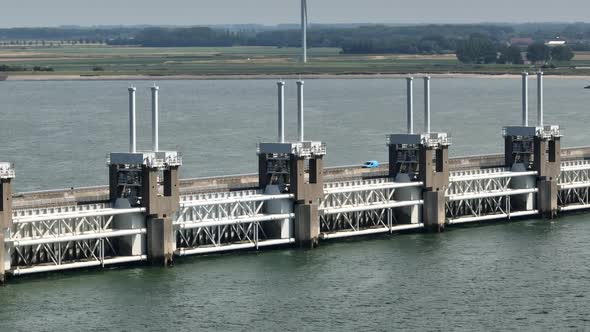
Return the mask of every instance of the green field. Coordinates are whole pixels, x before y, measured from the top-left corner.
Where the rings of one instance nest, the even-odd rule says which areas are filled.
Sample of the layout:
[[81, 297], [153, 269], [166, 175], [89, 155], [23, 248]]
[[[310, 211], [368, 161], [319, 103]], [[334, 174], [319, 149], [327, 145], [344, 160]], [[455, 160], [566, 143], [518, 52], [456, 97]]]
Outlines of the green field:
[[[519, 73], [524, 70], [532, 70], [531, 66], [499, 65], [472, 65], [462, 64], [452, 55], [413, 56], [409, 55], [342, 55], [337, 48], [314, 48], [309, 51], [310, 62], [304, 66], [298, 60], [299, 48], [253, 47], [219, 47], [215, 48], [201, 47], [171, 48], [116, 47], [97, 45], [94, 46], [70, 46], [47, 48], [0, 48], [0, 65], [23, 66], [30, 70], [19, 72], [0, 72], [0, 76], [15, 75], [149, 75], [157, 76], [174, 75], [276, 75], [299, 74], [401, 74], [418, 72], [429, 73], [464, 73], [487, 74]], [[590, 75], [590, 54], [578, 54], [571, 63], [558, 65], [556, 69], [545, 69], [546, 74], [583, 75]], [[32, 72], [33, 66], [50, 67], [55, 71], [49, 72]], [[581, 69], [574, 67], [587, 67]]]

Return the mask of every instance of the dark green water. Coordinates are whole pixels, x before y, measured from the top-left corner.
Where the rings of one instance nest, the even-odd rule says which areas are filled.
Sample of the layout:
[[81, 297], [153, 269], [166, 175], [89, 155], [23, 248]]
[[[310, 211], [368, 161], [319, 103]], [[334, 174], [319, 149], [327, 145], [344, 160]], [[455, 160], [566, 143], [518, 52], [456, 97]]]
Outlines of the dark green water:
[[412, 234], [377, 237], [328, 243], [313, 251], [283, 250], [182, 259], [172, 268], [136, 268], [114, 269], [89, 273], [62, 273], [18, 279], [0, 290], [0, 331], [20, 330], [154, 331], [239, 330], [467, 330], [540, 330], [567, 329], [586, 330], [590, 325], [589, 261], [590, 223], [587, 216], [577, 215], [559, 219], [554, 222], [535, 220], [452, 229], [442, 234]]

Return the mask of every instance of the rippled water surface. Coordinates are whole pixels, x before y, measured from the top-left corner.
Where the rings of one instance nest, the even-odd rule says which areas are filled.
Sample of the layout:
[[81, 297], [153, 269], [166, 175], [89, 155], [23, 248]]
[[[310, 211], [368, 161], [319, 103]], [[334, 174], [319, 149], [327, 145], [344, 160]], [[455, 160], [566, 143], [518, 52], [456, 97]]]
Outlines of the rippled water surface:
[[[442, 234], [410, 234], [367, 238], [324, 243], [316, 251], [282, 250], [179, 259], [172, 269], [133, 267], [88, 272], [71, 272], [19, 278], [0, 290], [0, 331], [50, 331], [225, 330], [512, 330], [589, 329], [590, 303], [589, 296], [590, 219], [585, 215], [573, 215], [551, 222], [540, 220], [485, 224], [474, 227], [453, 228]], [[126, 150], [127, 138], [126, 82], [0, 82], [0, 159], [16, 161], [18, 175], [17, 187], [20, 191], [106, 183], [105, 154], [112, 150]], [[259, 140], [275, 138], [275, 84], [271, 81], [161, 81], [162, 112], [161, 146], [181, 149], [185, 155], [184, 177], [256, 171], [255, 146]], [[357, 163], [367, 159], [386, 159], [384, 140], [386, 133], [404, 130], [404, 82], [400, 80], [310, 80], [306, 82], [307, 134], [328, 143], [328, 165]], [[433, 79], [433, 128], [453, 132], [455, 155], [499, 152], [502, 148], [500, 127], [519, 122], [519, 80], [504, 79]], [[546, 79], [546, 122], [557, 122], [566, 127], [565, 146], [590, 144], [588, 103], [590, 92], [581, 89], [588, 81], [577, 79]], [[140, 147], [149, 148], [149, 82], [135, 82], [139, 89]], [[288, 82], [288, 135], [295, 136], [295, 83]], [[417, 124], [421, 124], [421, 91], [416, 84]], [[531, 113], [534, 113], [534, 92], [531, 88]]]

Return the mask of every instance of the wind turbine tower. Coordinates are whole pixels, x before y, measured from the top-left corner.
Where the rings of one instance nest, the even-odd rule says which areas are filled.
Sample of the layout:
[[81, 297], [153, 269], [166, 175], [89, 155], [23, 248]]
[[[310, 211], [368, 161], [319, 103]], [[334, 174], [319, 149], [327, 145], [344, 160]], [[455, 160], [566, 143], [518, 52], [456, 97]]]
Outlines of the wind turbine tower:
[[301, 19], [302, 41], [302, 61], [303, 63], [307, 63], [307, 26], [308, 22], [307, 7], [307, 0], [301, 0]]

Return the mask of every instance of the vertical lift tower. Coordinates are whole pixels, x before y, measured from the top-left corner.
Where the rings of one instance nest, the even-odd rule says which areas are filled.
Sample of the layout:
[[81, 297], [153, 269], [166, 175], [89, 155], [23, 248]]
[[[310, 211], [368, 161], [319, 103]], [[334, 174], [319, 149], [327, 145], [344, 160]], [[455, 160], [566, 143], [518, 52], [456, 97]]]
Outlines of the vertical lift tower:
[[[147, 254], [149, 263], [157, 265], [168, 265], [172, 263], [173, 252], [175, 248], [175, 242], [172, 217], [179, 207], [179, 168], [182, 164], [181, 153], [174, 151], [159, 151], [158, 116], [158, 87], [154, 86], [152, 90], [152, 139], [153, 147], [152, 151], [139, 152], [136, 148], [136, 115], [135, 97], [136, 87], [129, 88], [129, 122], [130, 127], [129, 152], [117, 153], [110, 153], [109, 166], [110, 200], [116, 208], [145, 207], [145, 216], [135, 220], [117, 220], [126, 227], [137, 227], [136, 223], [147, 225]], [[129, 243], [125, 245], [131, 250], [141, 250], [141, 244]]]
[[284, 90], [285, 82], [277, 82], [278, 90], [278, 142], [266, 143], [260, 143], [258, 148], [259, 166], [259, 187], [264, 190], [270, 187], [278, 188], [278, 191], [294, 194], [295, 204], [295, 216], [294, 235], [296, 243], [301, 247], [311, 248], [317, 245], [320, 230], [319, 221], [319, 201], [324, 196], [323, 183], [323, 157], [326, 153], [325, 144], [319, 141], [304, 141], [303, 106], [303, 81], [297, 81], [298, 93], [298, 142], [285, 142], [284, 119]]
[[9, 249], [6, 245], [5, 240], [9, 235], [10, 230], [12, 226], [12, 181], [15, 176], [14, 166], [10, 163], [4, 162], [0, 162], [0, 286], [5, 282], [5, 271], [10, 269], [10, 258]]
[[[413, 77], [407, 77], [407, 134], [392, 134], [388, 136], [389, 158], [389, 176], [399, 182], [414, 181], [423, 182], [422, 196], [424, 201], [422, 209], [422, 219], [426, 229], [430, 231], [440, 232], [444, 230], [445, 218], [445, 190], [448, 185], [449, 177], [448, 149], [451, 143], [450, 136], [446, 133], [431, 132], [430, 127], [430, 77], [424, 77], [424, 133], [414, 133], [413, 114]], [[416, 219], [415, 215], [412, 219]]]
[[522, 73], [522, 126], [510, 126], [503, 128], [503, 134], [505, 141], [505, 165], [515, 171], [537, 171], [536, 185], [538, 189], [537, 200], [537, 208], [540, 214], [549, 218], [555, 217], [557, 212], [557, 194], [558, 188], [557, 183], [560, 172], [561, 152], [560, 142], [561, 134], [559, 125], [543, 125], [543, 74], [540, 70], [537, 74], [537, 126], [528, 126], [528, 73]]

